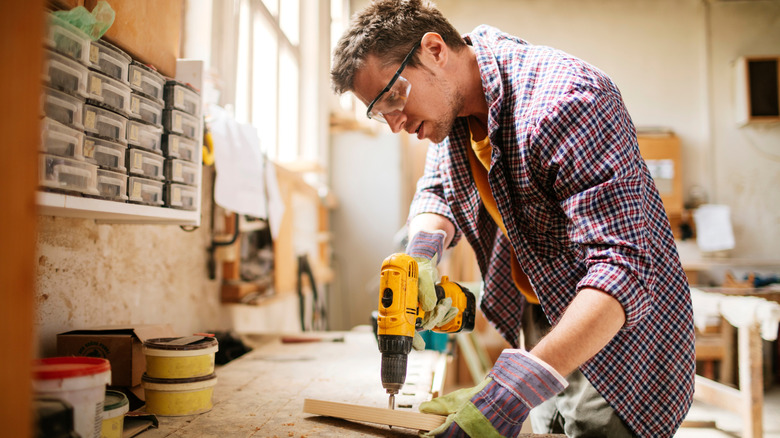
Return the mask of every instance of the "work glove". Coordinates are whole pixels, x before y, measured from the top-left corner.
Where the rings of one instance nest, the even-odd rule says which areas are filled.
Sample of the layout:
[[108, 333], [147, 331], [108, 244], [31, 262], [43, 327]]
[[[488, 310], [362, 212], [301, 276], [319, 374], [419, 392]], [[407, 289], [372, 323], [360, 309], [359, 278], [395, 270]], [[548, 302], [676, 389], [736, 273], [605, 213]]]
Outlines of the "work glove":
[[551, 367], [524, 350], [505, 349], [500, 356], [485, 380], [475, 387], [462, 389], [421, 404], [419, 408], [420, 412], [447, 416], [445, 422], [435, 429], [420, 435], [424, 437], [444, 436], [449, 437], [514, 437], [518, 435], [531, 409], [560, 392], [567, 386], [567, 381]]
[[[439, 278], [438, 272], [436, 267], [443, 249], [446, 233], [440, 229], [433, 232], [419, 231], [411, 239], [406, 249], [406, 253], [418, 263], [418, 302], [425, 313], [422, 322], [422, 329], [427, 330], [445, 324], [457, 316], [458, 310], [452, 307], [451, 299], [445, 298], [439, 301], [435, 291], [435, 285]], [[418, 333], [414, 333], [413, 348], [420, 350], [424, 349], [425, 343]]]

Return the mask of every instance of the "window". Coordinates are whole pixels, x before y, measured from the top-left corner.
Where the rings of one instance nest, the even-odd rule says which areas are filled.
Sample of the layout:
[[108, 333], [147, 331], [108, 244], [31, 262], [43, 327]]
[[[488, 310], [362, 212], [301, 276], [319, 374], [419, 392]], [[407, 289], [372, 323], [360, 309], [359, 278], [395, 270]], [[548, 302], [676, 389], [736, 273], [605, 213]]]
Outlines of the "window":
[[[208, 59], [214, 75], [216, 97], [212, 100], [221, 106], [231, 109], [239, 122], [252, 124], [257, 130], [262, 150], [267, 157], [278, 162], [315, 162], [326, 168], [327, 155], [329, 104], [333, 95], [330, 88], [329, 71], [332, 35], [340, 36], [346, 24], [349, 0], [222, 0], [218, 1], [186, 0], [191, 13], [211, 21], [212, 33], [211, 46], [207, 52], [196, 56]], [[195, 26], [185, 38], [185, 46], [189, 38], [195, 41], [202, 27]]]
[[250, 123], [257, 128], [262, 150], [272, 160], [283, 162], [301, 159], [300, 133], [303, 128], [300, 115], [300, 90], [302, 86], [299, 72], [301, 68], [300, 49], [300, 0], [241, 0], [238, 17], [239, 24], [237, 56], [235, 113], [237, 121]]

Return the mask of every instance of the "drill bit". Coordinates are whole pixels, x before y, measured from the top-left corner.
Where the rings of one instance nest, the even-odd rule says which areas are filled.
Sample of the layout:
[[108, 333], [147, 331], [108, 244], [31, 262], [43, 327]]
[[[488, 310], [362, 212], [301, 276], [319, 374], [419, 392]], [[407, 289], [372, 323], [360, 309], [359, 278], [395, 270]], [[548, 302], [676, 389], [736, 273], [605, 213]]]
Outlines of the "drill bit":
[[395, 406], [395, 394], [391, 393], [390, 392], [388, 404], [388, 409], [394, 410]]

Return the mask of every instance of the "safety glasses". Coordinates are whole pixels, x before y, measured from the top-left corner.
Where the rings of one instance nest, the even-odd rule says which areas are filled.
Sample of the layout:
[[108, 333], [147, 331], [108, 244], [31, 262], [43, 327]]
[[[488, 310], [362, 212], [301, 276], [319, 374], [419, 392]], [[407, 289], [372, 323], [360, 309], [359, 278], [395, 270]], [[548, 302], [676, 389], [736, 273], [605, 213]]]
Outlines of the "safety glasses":
[[419, 45], [415, 45], [407, 55], [393, 77], [387, 85], [368, 106], [366, 114], [368, 118], [382, 122], [387, 124], [386, 116], [393, 115], [401, 112], [404, 108], [408, 98], [411, 88], [411, 83], [400, 75], [410, 61]]

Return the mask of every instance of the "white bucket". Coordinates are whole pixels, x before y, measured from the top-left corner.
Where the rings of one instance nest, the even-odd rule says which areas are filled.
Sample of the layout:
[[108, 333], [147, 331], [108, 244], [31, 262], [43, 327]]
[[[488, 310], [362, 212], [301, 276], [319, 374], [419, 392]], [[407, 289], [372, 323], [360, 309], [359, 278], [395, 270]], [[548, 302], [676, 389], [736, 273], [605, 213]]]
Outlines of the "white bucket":
[[111, 381], [110, 363], [107, 359], [87, 357], [55, 357], [36, 361], [34, 365], [34, 391], [38, 395], [55, 397], [66, 401], [72, 405], [74, 414], [74, 429], [83, 438], [99, 438], [101, 434], [103, 406], [107, 384]]

